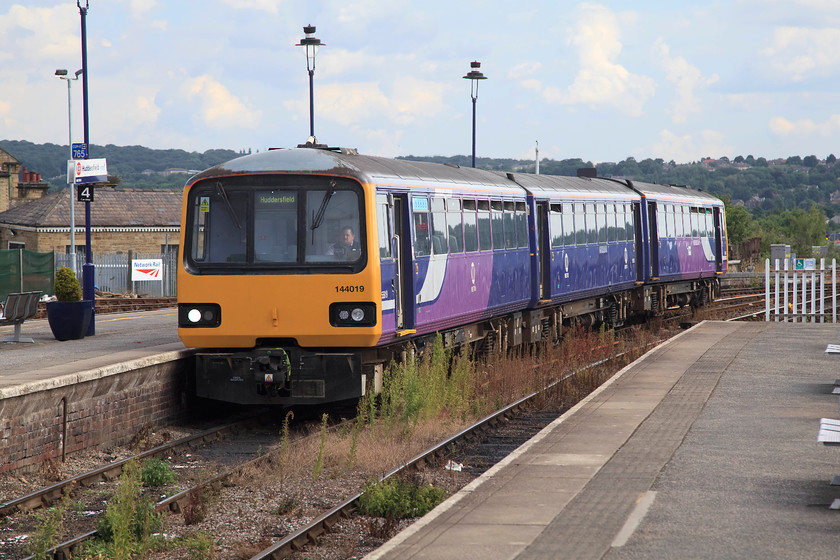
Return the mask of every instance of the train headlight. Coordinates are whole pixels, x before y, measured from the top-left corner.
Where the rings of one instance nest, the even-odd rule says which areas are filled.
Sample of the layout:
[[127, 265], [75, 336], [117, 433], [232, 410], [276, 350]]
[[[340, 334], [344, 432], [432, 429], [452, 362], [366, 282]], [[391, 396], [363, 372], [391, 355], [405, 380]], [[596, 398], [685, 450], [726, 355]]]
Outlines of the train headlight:
[[217, 304], [184, 304], [178, 303], [178, 323], [180, 328], [197, 328], [218, 327], [221, 323], [221, 307]]
[[376, 325], [376, 307], [374, 303], [362, 303], [355, 302], [351, 303], [332, 303], [329, 310], [330, 325], [337, 327], [345, 327], [372, 326]]

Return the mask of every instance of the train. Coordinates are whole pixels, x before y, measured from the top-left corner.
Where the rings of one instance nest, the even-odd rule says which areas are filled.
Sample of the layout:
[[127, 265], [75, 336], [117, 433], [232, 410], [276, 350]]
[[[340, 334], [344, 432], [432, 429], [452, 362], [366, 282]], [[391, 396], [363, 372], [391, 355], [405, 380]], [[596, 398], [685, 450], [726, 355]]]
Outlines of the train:
[[495, 171], [364, 155], [355, 150], [308, 144], [294, 148], [273, 149], [233, 159], [192, 176], [184, 187], [178, 279], [178, 333], [185, 346], [196, 349], [195, 392], [199, 397], [245, 405], [316, 405], [352, 399], [379, 388], [386, 365], [440, 336], [446, 346], [484, 354], [559, 339], [571, 325], [620, 326], [632, 320], [661, 314], [668, 306], [704, 306], [719, 294], [720, 278], [728, 270], [724, 203], [713, 195], [687, 187], [599, 177], [591, 167], [572, 177]]

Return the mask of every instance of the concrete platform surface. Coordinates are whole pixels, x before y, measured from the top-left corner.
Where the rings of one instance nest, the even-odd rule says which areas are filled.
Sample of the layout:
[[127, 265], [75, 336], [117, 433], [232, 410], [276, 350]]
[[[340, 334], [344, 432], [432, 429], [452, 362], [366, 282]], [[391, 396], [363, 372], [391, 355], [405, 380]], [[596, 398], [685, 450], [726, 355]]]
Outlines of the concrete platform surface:
[[646, 354], [470, 485], [370, 555], [366, 559], [608, 559], [840, 559], [840, 512], [828, 509], [840, 490], [828, 484], [840, 471], [840, 447], [826, 447], [816, 441], [820, 417], [840, 418], [837, 396], [830, 394], [840, 371], [840, 355], [825, 353], [827, 345], [840, 342], [839, 325], [704, 322]]
[[[177, 312], [174, 308], [162, 310], [105, 314], [96, 317], [96, 334], [79, 340], [59, 342], [53, 337], [46, 319], [28, 320], [22, 324], [22, 336], [33, 339], [34, 343], [0, 343], [0, 399], [79, 381], [108, 373], [110, 368], [136, 368], [138, 360], [164, 360], [173, 358], [172, 352], [179, 353], [186, 350], [177, 335]], [[0, 341], [13, 334], [13, 326], [0, 327]]]

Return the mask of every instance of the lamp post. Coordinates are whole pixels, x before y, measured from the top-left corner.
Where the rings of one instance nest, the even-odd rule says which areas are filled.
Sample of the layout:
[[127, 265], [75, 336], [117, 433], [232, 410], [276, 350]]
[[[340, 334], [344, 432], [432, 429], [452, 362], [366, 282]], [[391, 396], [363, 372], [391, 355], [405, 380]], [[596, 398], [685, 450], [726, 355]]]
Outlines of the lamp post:
[[[76, 71], [74, 77], [68, 76], [67, 69], [57, 69], [54, 75], [67, 82], [68, 119], [68, 148], [70, 151], [70, 159], [73, 160], [72, 147], [72, 122], [71, 99], [71, 82], [78, 80], [83, 71], [81, 69]], [[77, 271], [75, 241], [75, 212], [74, 205], [75, 199], [74, 184], [68, 181], [68, 188], [70, 195], [70, 242], [72, 259], [71, 260], [71, 268], [75, 275]]]
[[[91, 214], [90, 201], [85, 201], [85, 236], [86, 256], [83, 268], [83, 300], [90, 300], [93, 309], [87, 335], [90, 336], [95, 335], [95, 267], [92, 261], [91, 234]], [[77, 0], [81, 21], [81, 39], [83, 99], [83, 119], [84, 143], [87, 149], [85, 159], [90, 159], [89, 127], [88, 80], [89, 72], [87, 66], [87, 50], [86, 41], [87, 37], [86, 26], [86, 18], [89, 6], [88, 0], [84, 0], [85, 6], [81, 4], [82, 0]]]
[[313, 85], [315, 66], [315, 58], [318, 52], [320, 46], [325, 45], [314, 36], [317, 27], [310, 25], [302, 27], [306, 36], [296, 46], [303, 47], [307, 62], [307, 70], [309, 75], [310, 113], [310, 135], [313, 144], [316, 143], [314, 131], [314, 100]]
[[479, 69], [481, 64], [477, 61], [473, 61], [471, 64], [471, 70], [462, 78], [471, 80], [472, 117], [472, 167], [475, 168], [476, 138], [476, 103], [478, 95], [478, 81], [487, 79], [481, 72]]

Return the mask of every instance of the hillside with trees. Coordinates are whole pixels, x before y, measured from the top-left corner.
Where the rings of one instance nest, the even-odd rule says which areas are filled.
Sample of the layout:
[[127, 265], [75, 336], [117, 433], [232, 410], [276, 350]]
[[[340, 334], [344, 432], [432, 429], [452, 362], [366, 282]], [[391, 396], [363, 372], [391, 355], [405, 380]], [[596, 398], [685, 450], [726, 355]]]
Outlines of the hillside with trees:
[[[540, 174], [574, 176], [579, 168], [597, 167], [598, 176], [687, 186], [714, 194], [726, 202], [729, 240], [735, 257], [739, 257], [739, 247], [750, 239], [761, 238], [762, 254], [768, 254], [771, 243], [788, 243], [799, 254], [809, 254], [811, 245], [825, 245], [827, 233], [840, 231], [840, 165], [831, 153], [823, 160], [814, 155], [772, 160], [751, 156], [704, 158], [697, 162], [679, 164], [659, 158], [638, 161], [631, 156], [620, 162], [602, 162], [597, 164], [577, 158], [559, 160], [541, 159]], [[190, 174], [245, 154], [231, 150], [211, 150], [201, 153], [174, 149], [158, 150], [139, 146], [91, 145], [91, 157], [108, 159], [109, 174], [123, 186], [138, 188], [181, 188]], [[53, 144], [36, 144], [25, 141], [0, 140], [0, 147], [12, 154], [28, 169], [42, 174], [53, 190], [64, 186], [69, 147]], [[535, 173], [535, 161], [506, 158], [476, 158], [477, 167], [494, 171]], [[452, 156], [406, 156], [401, 159], [452, 164], [467, 167], [472, 163], [468, 155]]]

